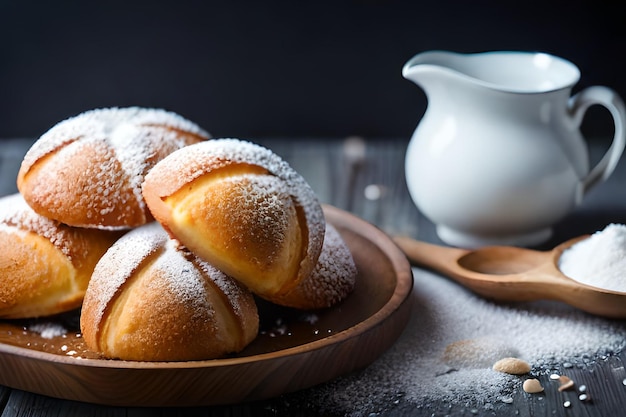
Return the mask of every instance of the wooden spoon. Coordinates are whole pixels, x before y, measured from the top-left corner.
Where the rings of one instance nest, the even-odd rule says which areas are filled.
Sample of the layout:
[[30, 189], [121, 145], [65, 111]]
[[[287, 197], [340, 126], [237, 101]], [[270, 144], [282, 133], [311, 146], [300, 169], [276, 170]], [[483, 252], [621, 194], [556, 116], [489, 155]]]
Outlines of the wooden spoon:
[[561, 253], [575, 243], [588, 237], [582, 236], [565, 242], [550, 251], [541, 251], [509, 246], [493, 246], [470, 250], [436, 245], [398, 236], [394, 240], [412, 263], [423, 266], [447, 275], [462, 285], [487, 298], [505, 301], [530, 301], [544, 299], [561, 301], [592, 314], [613, 318], [626, 318], [626, 293], [598, 288], [580, 283], [566, 276], [559, 270], [558, 263]]

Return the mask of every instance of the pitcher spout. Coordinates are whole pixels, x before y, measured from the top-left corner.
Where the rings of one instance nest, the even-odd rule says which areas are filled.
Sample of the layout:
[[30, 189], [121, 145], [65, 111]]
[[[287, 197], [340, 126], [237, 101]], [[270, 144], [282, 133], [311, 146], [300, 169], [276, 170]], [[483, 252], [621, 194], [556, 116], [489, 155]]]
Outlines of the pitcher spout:
[[507, 93], [541, 93], [571, 88], [579, 79], [580, 73], [577, 67], [569, 61], [545, 53], [535, 52], [498, 51], [465, 54], [445, 51], [428, 51], [416, 55], [405, 64], [402, 70], [403, 77], [423, 87], [427, 87], [429, 79], [457, 80], [469, 85]]
[[428, 52], [423, 52], [416, 55], [406, 62], [402, 69], [402, 73], [403, 77], [413, 81], [416, 73], [417, 75], [426, 69], [430, 69], [445, 70], [445, 69], [454, 70], [452, 67], [453, 61], [460, 55], [459, 53], [444, 51], [426, 51]]
[[454, 77], [463, 76], [459, 69], [460, 66], [458, 62], [464, 55], [455, 52], [439, 51], [428, 51], [416, 55], [406, 62], [402, 69], [402, 76], [418, 85], [427, 91], [430, 84], [434, 81]]

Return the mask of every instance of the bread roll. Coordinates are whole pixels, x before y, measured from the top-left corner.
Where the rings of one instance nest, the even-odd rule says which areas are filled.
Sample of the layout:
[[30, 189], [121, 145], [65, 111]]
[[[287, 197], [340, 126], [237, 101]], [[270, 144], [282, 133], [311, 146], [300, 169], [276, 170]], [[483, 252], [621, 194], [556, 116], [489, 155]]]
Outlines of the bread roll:
[[259, 323], [257, 308], [252, 294], [226, 275], [190, 253], [176, 241], [171, 239], [158, 223], [152, 223], [128, 232], [104, 255], [96, 267], [83, 303], [80, 325], [85, 342], [90, 349], [108, 358], [141, 361], [184, 361], [216, 358], [228, 353], [240, 351], [257, 336]]
[[121, 234], [115, 232], [74, 228], [46, 218], [36, 213], [26, 204], [21, 195], [17, 194], [0, 198], [0, 311], [0, 318], [28, 318], [53, 315], [80, 307], [93, 270], [98, 260]]
[[195, 124], [173, 113], [162, 110], [131, 107], [92, 110], [58, 123], [36, 141], [24, 158], [17, 179], [18, 188], [30, 206], [40, 214], [72, 226], [93, 228], [126, 229], [141, 225], [152, 220], [143, 200], [140, 187], [145, 175], [154, 164], [173, 151], [187, 145], [207, 139], [210, 135]]
[[324, 242], [325, 222], [323, 212], [314, 192], [302, 177], [278, 156], [271, 151], [258, 145], [235, 139], [215, 139], [178, 150], [162, 160], [146, 176], [142, 190], [147, 204], [154, 216], [170, 234], [199, 256], [242, 283], [257, 295], [277, 304], [290, 305], [289, 294], [312, 273], [317, 263]]

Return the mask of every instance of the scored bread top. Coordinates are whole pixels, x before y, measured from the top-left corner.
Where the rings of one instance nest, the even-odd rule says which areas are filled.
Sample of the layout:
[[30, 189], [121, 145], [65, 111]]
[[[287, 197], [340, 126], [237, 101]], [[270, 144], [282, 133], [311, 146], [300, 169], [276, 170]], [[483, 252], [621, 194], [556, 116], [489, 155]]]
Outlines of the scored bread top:
[[131, 107], [99, 109], [88, 111], [58, 123], [40, 137], [26, 154], [18, 174], [18, 187], [29, 204], [39, 213], [74, 226], [112, 228], [126, 228], [140, 225], [150, 220], [141, 192], [141, 184], [146, 173], [156, 162], [180, 147], [210, 138], [209, 134], [194, 123], [166, 110]]
[[[122, 126], [149, 126], [170, 129], [208, 138], [210, 134], [194, 123], [173, 112], [157, 109], [134, 107], [126, 108], [110, 108], [96, 109], [84, 112], [60, 122], [42, 135], [39, 140], [35, 142], [24, 158], [22, 165], [23, 169], [27, 170], [39, 159], [80, 138], [88, 137], [97, 138], [104, 141], [110, 141], [112, 145], [120, 147], [119, 156], [129, 164], [140, 164], [147, 158], [136, 158], [139, 154], [147, 152], [146, 146], [141, 146], [142, 141], [132, 137], [134, 133]], [[121, 125], [123, 129], [118, 129]]]
[[[254, 338], [258, 329], [258, 317], [254, 300], [250, 293], [223, 273], [190, 253], [175, 240], [171, 239], [158, 223], [151, 223], [129, 232], [111, 247], [97, 265], [85, 297], [81, 319], [81, 329], [89, 347], [108, 356], [143, 360], [142, 355], [151, 360], [202, 359], [232, 351], [238, 351]], [[124, 322], [143, 323], [133, 332], [113, 342], [114, 328]], [[143, 281], [139, 291], [139, 301], [124, 298], [123, 294], [131, 291], [137, 280]], [[135, 309], [143, 304], [149, 310], [141, 311]], [[167, 342], [166, 338], [175, 336], [176, 340]], [[174, 344], [178, 352], [172, 352]]]
[[147, 176], [154, 185], [153, 189], [158, 193], [161, 198], [169, 196], [207, 172], [216, 170], [233, 163], [239, 163], [260, 166], [284, 182], [285, 186], [296, 200], [297, 204], [303, 208], [309, 228], [321, 229], [321, 233], [311, 233], [311, 236], [322, 236], [325, 225], [324, 215], [316, 195], [302, 176], [298, 173], [285, 161], [272, 151], [259, 145], [243, 140], [232, 138], [224, 138], [199, 143], [188, 146], [170, 154], [166, 160], [160, 161], [159, 169], [150, 171]]
[[[301, 175], [271, 150], [250, 142], [231, 138], [223, 138], [191, 145], [174, 152], [160, 162], [147, 174], [143, 188], [145, 198], [154, 216], [177, 238], [192, 250], [197, 251], [236, 278], [241, 280], [260, 296], [269, 297], [289, 290], [312, 271], [323, 245], [325, 222], [323, 211], [315, 193]], [[179, 209], [169, 204], [171, 198], [199, 222], [199, 228], [221, 224], [203, 237], [190, 230], [191, 224], [180, 223], [176, 217]], [[215, 241], [223, 242], [231, 260], [227, 261], [211, 248], [215, 240], [208, 240], [211, 233], [217, 233]], [[185, 203], [187, 198], [203, 207], [198, 211]], [[243, 264], [259, 266], [258, 275], [250, 269], [243, 270]], [[298, 262], [299, 268], [294, 277], [293, 271], [294, 259]], [[299, 230], [294, 235], [294, 225]], [[252, 280], [256, 287], [250, 286]]]
[[[205, 291], [203, 273], [207, 273], [224, 294], [234, 296], [240, 295], [244, 291], [223, 273], [204, 261], [197, 260], [199, 268], [193, 265], [189, 260], [184, 257], [178, 242], [172, 239], [163, 231], [157, 223], [152, 223], [136, 229], [122, 237], [117, 243], [110, 248], [98, 264], [94, 272], [94, 279], [89, 291], [90, 303], [95, 301], [96, 321], [100, 321], [110, 301], [115, 298], [116, 294], [132, 275], [140, 268], [143, 261], [158, 253], [164, 261], [159, 264], [167, 273], [168, 284], [172, 286], [180, 297], [182, 303], [197, 303], [198, 312], [207, 307], [206, 300], [202, 295]], [[233, 307], [236, 315], [242, 316], [240, 304], [234, 303]]]
[[[223, 138], [195, 144], [170, 154], [166, 161], [162, 161], [158, 170], [152, 171], [149, 175], [152, 182], [157, 185], [156, 189], [161, 197], [167, 197], [194, 180], [210, 171], [214, 171], [230, 164], [235, 163], [254, 165], [264, 168], [272, 174], [284, 181], [299, 205], [303, 207], [307, 215], [307, 219], [316, 224], [323, 224], [324, 219], [317, 197], [303, 177], [298, 173], [285, 161], [272, 151], [259, 145], [243, 140], [232, 138]], [[176, 172], [175, 176], [170, 174]]]

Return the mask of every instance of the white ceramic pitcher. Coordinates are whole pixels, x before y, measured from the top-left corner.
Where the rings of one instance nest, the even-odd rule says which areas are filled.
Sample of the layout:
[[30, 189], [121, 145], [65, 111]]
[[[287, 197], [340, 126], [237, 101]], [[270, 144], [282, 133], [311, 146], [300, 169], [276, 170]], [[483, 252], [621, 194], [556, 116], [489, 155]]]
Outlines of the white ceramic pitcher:
[[[570, 212], [593, 186], [605, 180], [613, 171], [624, 149], [626, 113], [622, 99], [611, 89], [598, 86], [588, 87], [571, 97], [571, 89], [579, 81], [580, 71], [575, 65], [563, 59], [543, 53], [505, 51], [464, 54], [441, 51], [430, 51], [416, 55], [403, 66], [403, 76], [419, 85], [426, 93], [428, 106], [411, 139], [406, 154], [406, 177], [410, 194], [420, 211], [434, 223], [441, 239], [454, 246], [473, 247], [495, 244], [530, 246], [543, 242], [551, 236], [553, 224]], [[596, 104], [604, 106], [611, 112], [615, 128], [613, 141], [607, 152], [595, 167], [590, 169], [587, 147], [579, 129], [587, 108]]]

